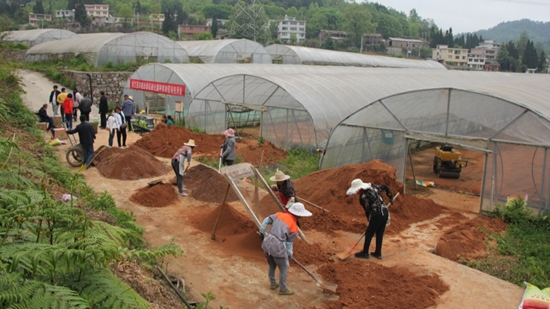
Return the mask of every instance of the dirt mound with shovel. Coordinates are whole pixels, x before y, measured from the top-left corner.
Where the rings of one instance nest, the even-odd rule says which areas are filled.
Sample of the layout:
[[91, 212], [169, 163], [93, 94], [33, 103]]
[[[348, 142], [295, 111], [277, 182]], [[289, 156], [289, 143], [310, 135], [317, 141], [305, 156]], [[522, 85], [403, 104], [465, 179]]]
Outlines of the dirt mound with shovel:
[[141, 148], [132, 146], [127, 148], [110, 148], [103, 146], [96, 151], [97, 154], [94, 163], [99, 172], [106, 178], [125, 180], [134, 180], [160, 176], [165, 174], [171, 170], [169, 166], [161, 162], [148, 152]]
[[[193, 198], [205, 202], [222, 203], [229, 184], [225, 178], [215, 170], [204, 165], [198, 165], [188, 169], [184, 179], [184, 186], [191, 191], [187, 193], [190, 194]], [[226, 201], [227, 202], [237, 201], [238, 198], [234, 191], [230, 187]]]
[[[354, 178], [359, 178], [366, 182], [387, 185], [394, 195], [403, 191], [403, 184], [396, 181], [394, 167], [384, 163], [380, 160], [374, 160], [366, 163], [346, 165], [342, 167], [320, 170], [294, 181], [297, 196], [315, 204], [327, 210], [326, 212], [312, 206], [306, 202], [302, 201], [308, 210], [312, 211], [314, 215], [303, 222], [303, 230], [321, 228], [325, 232], [340, 230], [358, 233], [364, 233], [367, 222], [364, 211], [360, 205], [358, 195], [346, 196], [346, 192]], [[410, 224], [430, 219], [440, 215], [446, 208], [435, 203], [431, 200], [408, 196], [401, 194], [390, 207], [391, 223], [387, 230], [387, 234], [395, 234], [407, 228]], [[279, 211], [274, 201], [268, 197], [264, 197], [261, 202], [262, 207], [260, 211], [263, 216]]]
[[355, 260], [344, 263], [333, 263], [320, 267], [317, 272], [322, 275], [324, 279], [338, 285], [337, 293], [341, 297], [336, 301], [325, 301], [326, 308], [333, 309], [340, 309], [345, 308], [352, 309], [375, 308], [402, 308], [421, 309], [435, 306], [440, 295], [450, 289], [437, 275], [417, 275], [407, 269], [399, 267], [388, 267], [372, 262]]
[[[212, 245], [219, 246], [227, 256], [239, 256], [249, 260], [264, 260], [264, 254], [261, 248], [261, 240], [258, 234], [256, 226], [250, 217], [243, 214], [237, 210], [229, 203], [225, 203], [223, 206], [211, 207], [207, 204], [200, 206], [197, 212], [186, 216], [187, 223], [199, 230], [211, 235], [219, 215], [219, 219], [215, 235], [215, 240], [210, 240]], [[241, 203], [236, 203], [237, 207], [239, 207]]]
[[166, 184], [162, 183], [151, 186], [147, 186], [139, 189], [130, 197], [130, 200], [138, 204], [148, 207], [164, 207], [172, 204], [178, 201], [178, 196], [176, 192], [171, 184]]

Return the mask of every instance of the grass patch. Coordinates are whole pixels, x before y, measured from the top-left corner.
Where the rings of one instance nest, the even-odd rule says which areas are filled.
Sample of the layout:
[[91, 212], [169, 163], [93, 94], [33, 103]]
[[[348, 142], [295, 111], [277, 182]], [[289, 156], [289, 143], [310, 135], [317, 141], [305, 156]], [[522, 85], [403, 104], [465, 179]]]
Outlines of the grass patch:
[[275, 174], [277, 167], [286, 174], [291, 176], [292, 181], [308, 175], [318, 169], [319, 155], [318, 153], [312, 153], [305, 149], [301, 148], [296, 148], [287, 152], [287, 157], [281, 160], [278, 166], [267, 166], [263, 167], [261, 172], [264, 178], [268, 179]]
[[489, 256], [482, 260], [466, 262], [466, 265], [487, 273], [520, 286], [526, 281], [540, 287], [550, 286], [550, 245], [550, 216], [546, 214], [533, 216], [521, 197], [517, 197], [514, 201], [505, 206], [499, 205], [490, 215], [501, 218], [509, 224], [505, 235], [492, 235], [496, 244], [492, 247], [494, 254]]

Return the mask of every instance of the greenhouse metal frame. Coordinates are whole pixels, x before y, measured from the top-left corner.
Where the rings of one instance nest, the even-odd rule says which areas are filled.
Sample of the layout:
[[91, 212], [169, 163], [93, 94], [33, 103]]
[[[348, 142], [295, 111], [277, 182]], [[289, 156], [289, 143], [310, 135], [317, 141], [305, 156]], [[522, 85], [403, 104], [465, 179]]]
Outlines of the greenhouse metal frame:
[[324, 65], [343, 66], [376, 67], [399, 68], [434, 69], [445, 70], [445, 67], [437, 61], [429, 60], [419, 60], [405, 59], [393, 57], [370, 55], [356, 53], [336, 51], [298, 46], [274, 44], [264, 48], [271, 56], [273, 63], [280, 64]]
[[253, 41], [245, 39], [227, 39], [223, 40], [210, 40], [188, 41], [177, 41], [176, 43], [186, 50], [193, 63], [193, 58], [200, 59], [201, 62], [206, 63], [255, 63], [272, 64], [271, 57], [262, 45]]
[[80, 37], [75, 33], [67, 30], [59, 29], [34, 29], [30, 30], [21, 30], [17, 31], [5, 32], [2, 34], [7, 34], [4, 40], [9, 42], [26, 44], [30, 47], [43, 43], [53, 41], [69, 39], [77, 39]]
[[168, 38], [161, 35], [149, 32], [136, 32], [132, 33], [108, 33], [86, 34], [77, 39], [42, 43], [29, 49], [26, 54], [26, 62], [37, 61], [54, 60], [60, 57], [73, 57], [82, 54], [87, 62], [95, 66], [103, 66], [109, 63], [115, 65], [124, 63], [145, 61], [152, 62], [165, 62], [180, 63], [189, 62], [189, 58], [185, 50], [173, 41]]

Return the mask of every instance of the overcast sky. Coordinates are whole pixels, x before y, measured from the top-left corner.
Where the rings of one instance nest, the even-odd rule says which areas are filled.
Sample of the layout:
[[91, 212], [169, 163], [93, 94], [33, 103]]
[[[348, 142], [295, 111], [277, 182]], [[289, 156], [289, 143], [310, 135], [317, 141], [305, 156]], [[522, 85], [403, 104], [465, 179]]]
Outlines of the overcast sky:
[[418, 14], [424, 19], [433, 19], [437, 26], [445, 30], [453, 27], [453, 34], [488, 29], [502, 22], [507, 21], [519, 20], [526, 18], [535, 21], [539, 21], [546, 22], [550, 21], [550, 0], [461, 0], [457, 1], [441, 0], [369, 0], [369, 2], [377, 2], [387, 7], [391, 7], [408, 15], [411, 9], [415, 8]]

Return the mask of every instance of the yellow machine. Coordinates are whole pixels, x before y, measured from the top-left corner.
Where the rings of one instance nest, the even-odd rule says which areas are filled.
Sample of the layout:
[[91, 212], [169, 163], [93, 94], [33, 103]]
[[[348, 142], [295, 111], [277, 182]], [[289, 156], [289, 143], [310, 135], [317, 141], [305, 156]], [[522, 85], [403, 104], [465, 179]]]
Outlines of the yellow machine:
[[467, 166], [467, 161], [461, 159], [461, 152], [454, 150], [452, 146], [448, 145], [442, 145], [436, 147], [433, 165], [433, 171], [437, 174], [439, 178], [451, 178], [458, 179], [460, 175], [461, 169]]

